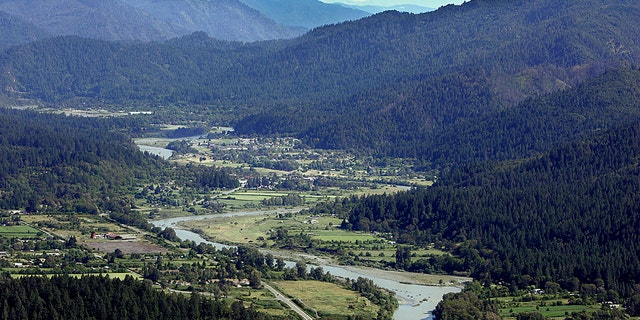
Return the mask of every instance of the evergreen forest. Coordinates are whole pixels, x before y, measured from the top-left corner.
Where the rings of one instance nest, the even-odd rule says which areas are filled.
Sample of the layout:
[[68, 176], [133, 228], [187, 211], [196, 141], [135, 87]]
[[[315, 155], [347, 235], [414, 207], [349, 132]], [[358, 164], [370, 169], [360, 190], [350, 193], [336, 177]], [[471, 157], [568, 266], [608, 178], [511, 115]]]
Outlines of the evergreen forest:
[[[197, 214], [196, 205], [220, 213], [222, 199], [239, 202], [228, 191], [246, 188], [282, 194], [254, 201], [265, 207], [305, 205], [306, 213], [331, 216], [343, 222], [338, 229], [375, 234], [399, 246], [388, 269], [472, 277], [475, 281], [462, 293], [447, 295], [435, 312], [437, 319], [499, 319], [498, 308], [490, 301], [499, 285], [513, 294], [534, 289], [578, 293], [582, 302], [622, 302], [625, 312], [604, 308], [592, 316], [599, 319], [623, 319], [640, 314], [640, 2], [635, 0], [473, 0], [420, 15], [387, 11], [363, 19], [318, 27], [294, 39], [251, 42], [222, 41], [200, 32], [164, 41], [109, 41], [69, 36], [48, 37], [45, 32], [26, 27], [0, 11], [0, 30], [9, 41], [0, 45], [0, 105], [0, 150], [0, 207], [6, 219], [10, 212], [102, 216], [176, 242], [175, 231], [155, 229], [147, 220], [166, 208], [177, 209], [171, 214]], [[0, 298], [2, 319], [112, 319], [271, 319], [240, 303], [228, 304], [195, 294], [187, 296], [156, 290], [149, 281], [100, 277], [24, 277], [17, 279], [0, 276]], [[371, 163], [402, 163], [406, 171], [429, 179], [429, 188], [415, 184], [401, 192], [333, 196], [300, 197], [299, 190], [312, 192], [323, 185], [343, 190], [381, 181], [341, 181], [335, 177], [308, 178], [301, 175], [331, 162], [314, 150], [344, 152], [370, 161], [349, 173], [378, 171]], [[156, 136], [164, 129], [163, 138], [174, 139], [165, 146], [184, 158], [172, 162], [139, 150], [131, 138]], [[387, 319], [396, 306], [390, 297], [370, 294], [373, 285], [363, 279], [349, 283], [352, 289], [383, 303], [382, 315]], [[274, 156], [246, 141], [263, 139], [269, 143], [282, 138], [297, 139]], [[128, 116], [81, 117], [58, 114], [63, 109], [108, 110]], [[194, 143], [180, 138], [193, 135], [223, 137], [226, 149], [201, 141]], [[305, 266], [298, 266], [299, 276], [285, 270], [286, 277], [322, 280], [322, 270], [307, 276]], [[197, 152], [204, 149], [226, 167], [202, 164], [209, 160]], [[161, 272], [146, 265], [142, 276], [155, 282]], [[441, 254], [412, 256], [411, 248], [438, 250]], [[194, 245], [184, 251], [194, 257], [204, 254]], [[522, 313], [516, 319], [538, 319], [540, 314]], [[259, 158], [240, 153], [240, 149], [254, 149]], [[137, 206], [143, 202], [155, 207], [143, 213]], [[312, 160], [296, 158], [298, 151], [314, 156]], [[232, 127], [233, 135], [213, 130]], [[311, 236], [299, 232], [312, 248]], [[234, 168], [230, 160], [247, 160]], [[273, 172], [284, 171], [282, 180]]]

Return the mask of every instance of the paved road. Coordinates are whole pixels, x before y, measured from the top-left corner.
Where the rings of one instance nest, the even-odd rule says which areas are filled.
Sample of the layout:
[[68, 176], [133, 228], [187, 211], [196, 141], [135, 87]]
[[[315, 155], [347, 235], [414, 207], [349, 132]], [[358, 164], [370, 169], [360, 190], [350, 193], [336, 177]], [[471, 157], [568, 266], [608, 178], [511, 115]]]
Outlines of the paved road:
[[275, 295], [277, 300], [282, 301], [286, 304], [294, 311], [300, 315], [303, 319], [308, 320], [314, 320], [314, 318], [305, 313], [303, 310], [289, 299], [283, 295], [278, 291], [269, 285], [264, 282], [261, 284]]

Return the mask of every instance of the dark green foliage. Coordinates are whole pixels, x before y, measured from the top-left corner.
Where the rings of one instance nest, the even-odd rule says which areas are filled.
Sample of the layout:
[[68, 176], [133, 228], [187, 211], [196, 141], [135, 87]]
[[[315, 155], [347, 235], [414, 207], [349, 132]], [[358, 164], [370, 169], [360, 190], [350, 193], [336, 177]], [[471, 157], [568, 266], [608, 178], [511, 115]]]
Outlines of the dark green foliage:
[[0, 50], [3, 50], [8, 47], [33, 41], [44, 38], [47, 34], [46, 32], [32, 25], [14, 17], [5, 12], [0, 11]]
[[304, 199], [297, 194], [288, 194], [288, 195], [276, 197], [266, 198], [261, 201], [262, 204], [268, 206], [299, 206], [304, 204]]
[[146, 217], [136, 210], [131, 194], [143, 183], [149, 183], [152, 179], [161, 175], [165, 178], [173, 179], [182, 185], [202, 190], [239, 187], [239, 182], [228, 170], [202, 166], [169, 167], [161, 158], [144, 154], [134, 145], [129, 136], [114, 131], [137, 126], [124, 120], [112, 119], [96, 119], [40, 114], [31, 112], [0, 109], [0, 209], [21, 209], [31, 212], [75, 212], [93, 214], [108, 213], [110, 218], [122, 223], [147, 229], [151, 227]]
[[51, 278], [41, 277], [25, 277], [18, 279], [11, 279], [7, 277], [0, 279], [0, 303], [2, 303], [2, 319], [124, 319], [270, 319], [272, 318], [241, 306], [231, 306], [222, 301], [213, 301], [194, 293], [189, 297], [178, 294], [169, 294], [153, 288], [151, 282], [135, 280], [129, 276], [123, 280], [94, 276], [86, 276], [78, 279], [66, 276], [55, 276]]
[[630, 294], [631, 287], [640, 274], [640, 250], [637, 231], [640, 227], [640, 174], [637, 160], [640, 156], [640, 122], [601, 134], [596, 137], [559, 147], [538, 158], [518, 163], [503, 163], [459, 166], [433, 187], [390, 196], [382, 195], [351, 199], [352, 203], [343, 203], [342, 210], [348, 210], [348, 227], [358, 230], [391, 232], [402, 242], [424, 244], [434, 243], [460, 243], [450, 248], [461, 260], [458, 268], [469, 270], [475, 278], [491, 281], [503, 281], [517, 287], [529, 285], [543, 285], [544, 281], [551, 280], [569, 289], [574, 277], [585, 283], [604, 280], [606, 286], [624, 295]]
[[167, 134], [165, 135], [169, 138], [182, 138], [189, 137], [198, 136], [202, 135], [206, 133], [206, 130], [202, 128], [194, 127], [196, 128], [180, 128], [173, 130]]
[[640, 316], [640, 293], [635, 293], [631, 298], [627, 306], [629, 313], [633, 316]]
[[448, 293], [443, 297], [443, 301], [439, 303], [433, 313], [437, 320], [480, 320], [501, 319], [496, 306], [490, 302], [482, 301], [471, 291], [466, 290], [460, 293]]
[[177, 140], [169, 143], [166, 147], [166, 149], [172, 150], [174, 151], [178, 154], [197, 153], [197, 151], [195, 148], [191, 147], [191, 143], [187, 140]]
[[382, 155], [418, 157], [430, 162], [450, 155], [442, 148], [455, 142], [449, 133], [483, 120], [485, 116], [513, 106], [524, 99], [566, 88], [612, 67], [637, 63], [640, 50], [637, 39], [640, 8], [637, 2], [625, 0], [535, 1], [518, 0], [514, 1], [469, 1], [460, 6], [447, 6], [434, 12], [417, 15], [387, 12], [357, 21], [322, 27], [294, 40], [245, 44], [215, 41], [199, 33], [163, 43], [113, 43], [69, 37], [52, 39], [12, 48], [0, 57], [2, 75], [0, 82], [8, 95], [54, 102], [80, 97], [93, 101], [107, 101], [119, 103], [142, 102], [146, 105], [192, 105], [219, 106], [234, 110], [239, 133], [292, 134], [304, 139], [307, 144], [325, 148], [348, 148], [363, 149]]
[[483, 160], [503, 160], [536, 156], [546, 152], [556, 145], [587, 136], [601, 130], [614, 127], [640, 119], [640, 70], [632, 68], [623, 68], [610, 71], [578, 85], [571, 89], [537, 99], [530, 99], [515, 107], [486, 114], [478, 119], [460, 122], [444, 130], [436, 140], [425, 141], [421, 144], [425, 153], [433, 160], [440, 163], [456, 163]]
[[539, 312], [535, 311], [530, 311], [532, 312], [527, 312], [518, 314], [516, 318], [516, 320], [543, 320], [547, 319]]
[[116, 214], [128, 213], [133, 203], [123, 193], [140, 179], [148, 179], [161, 165], [159, 161], [140, 152], [127, 136], [110, 132], [110, 122], [53, 115], [41, 115], [31, 112], [23, 112], [0, 109], [0, 186], [3, 191], [0, 197], [0, 208], [9, 209], [25, 209], [29, 211], [74, 211], [84, 213], [97, 213], [102, 210]]

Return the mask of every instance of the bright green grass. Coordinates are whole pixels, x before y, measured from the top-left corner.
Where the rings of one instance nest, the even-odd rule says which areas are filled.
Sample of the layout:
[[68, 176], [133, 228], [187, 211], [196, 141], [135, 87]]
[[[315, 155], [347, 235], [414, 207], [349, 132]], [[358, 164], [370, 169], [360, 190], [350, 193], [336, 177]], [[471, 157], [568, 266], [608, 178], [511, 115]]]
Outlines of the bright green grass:
[[279, 281], [273, 284], [287, 294], [299, 300], [307, 307], [318, 312], [320, 314], [329, 317], [332, 315], [349, 316], [355, 316], [359, 315], [365, 318], [373, 318], [377, 313], [378, 307], [370, 302], [367, 298], [362, 297], [356, 292], [345, 289], [335, 284], [325, 282], [313, 281]]
[[17, 226], [0, 226], [0, 236], [9, 237], [28, 238], [37, 236], [40, 231], [36, 229], [29, 226], [19, 225]]

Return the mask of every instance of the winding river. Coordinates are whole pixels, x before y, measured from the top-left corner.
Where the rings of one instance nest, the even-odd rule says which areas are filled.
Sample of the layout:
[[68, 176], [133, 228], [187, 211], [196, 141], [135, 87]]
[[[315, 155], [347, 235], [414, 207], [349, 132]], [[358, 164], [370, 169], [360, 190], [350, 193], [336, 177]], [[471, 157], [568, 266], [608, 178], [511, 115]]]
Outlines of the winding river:
[[[400, 305], [394, 314], [394, 319], [401, 320], [418, 320], [433, 319], [432, 312], [437, 304], [442, 300], [442, 296], [447, 293], [460, 291], [458, 287], [436, 286], [432, 286], [413, 284], [404, 281], [398, 280], [398, 273], [388, 271], [349, 266], [341, 266], [324, 263], [319, 263], [325, 272], [329, 272], [333, 275], [353, 279], [360, 277], [369, 278], [377, 285], [395, 292]], [[199, 220], [211, 218], [224, 217], [242, 215], [254, 215], [276, 213], [276, 211], [245, 211], [223, 214], [182, 217], [151, 221], [156, 226], [162, 228], [170, 227], [174, 229], [178, 237], [184, 240], [188, 240], [213, 244], [217, 248], [230, 247], [226, 245], [208, 241], [197, 234], [181, 227], [180, 223], [184, 221]], [[292, 261], [287, 264], [294, 264]]]

